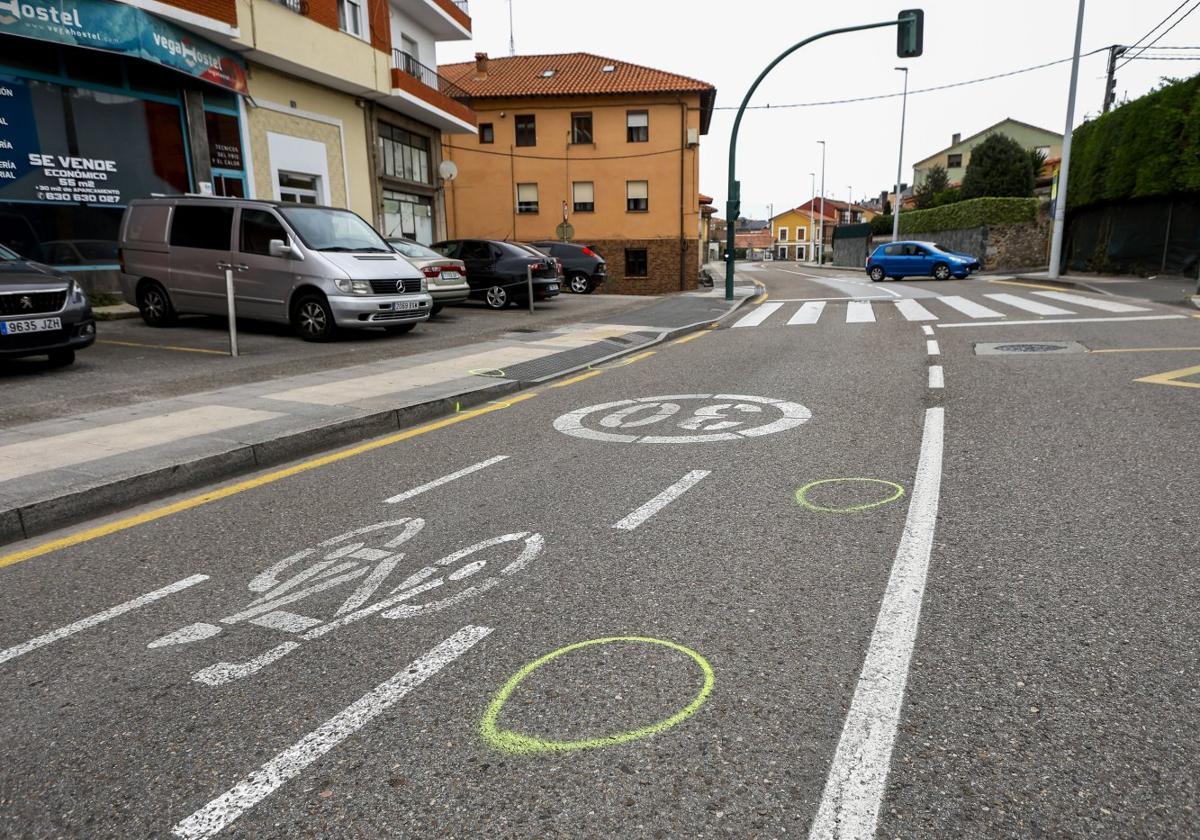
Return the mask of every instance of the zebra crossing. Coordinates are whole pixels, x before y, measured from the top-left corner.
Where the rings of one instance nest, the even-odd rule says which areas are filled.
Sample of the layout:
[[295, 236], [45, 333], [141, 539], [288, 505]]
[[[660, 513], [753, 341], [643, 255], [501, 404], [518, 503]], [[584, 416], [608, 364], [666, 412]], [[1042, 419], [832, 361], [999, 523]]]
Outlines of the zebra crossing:
[[[1092, 316], [1096, 310], [1114, 315], [1153, 311], [1150, 307], [1140, 306], [1113, 300], [1057, 291], [1034, 291], [1025, 295], [997, 292], [982, 294], [982, 301], [958, 295], [940, 295], [926, 298], [864, 299], [793, 301], [766, 301], [732, 324], [732, 328], [767, 326], [794, 326], [817, 325], [825, 315], [826, 322], [844, 317], [845, 324], [869, 324], [892, 318], [892, 311], [909, 322], [939, 322], [948, 317], [961, 323], [963, 316], [972, 320], [1006, 320], [1011, 313], [1022, 316]], [[844, 307], [826, 305], [832, 303], [845, 303]], [[800, 303], [796, 310], [789, 309], [794, 303]], [[786, 309], [778, 318], [772, 317]]]

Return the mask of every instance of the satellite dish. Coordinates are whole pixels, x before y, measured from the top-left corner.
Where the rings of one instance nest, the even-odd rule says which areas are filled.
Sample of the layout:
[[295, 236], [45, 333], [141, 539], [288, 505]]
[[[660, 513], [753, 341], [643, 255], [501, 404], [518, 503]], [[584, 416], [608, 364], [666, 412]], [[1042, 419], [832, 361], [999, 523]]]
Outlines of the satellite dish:
[[443, 180], [452, 181], [457, 177], [458, 171], [457, 165], [452, 160], [444, 160], [439, 164], [438, 171], [439, 175]]

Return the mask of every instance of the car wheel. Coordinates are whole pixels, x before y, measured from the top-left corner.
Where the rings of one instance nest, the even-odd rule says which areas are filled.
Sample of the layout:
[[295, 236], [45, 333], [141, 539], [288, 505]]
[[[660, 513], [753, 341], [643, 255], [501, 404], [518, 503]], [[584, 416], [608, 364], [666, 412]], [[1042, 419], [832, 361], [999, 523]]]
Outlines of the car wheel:
[[75, 360], [75, 351], [71, 349], [51, 351], [48, 355], [49, 364], [53, 367], [63, 367], [71, 365]]
[[886, 274], [880, 266], [876, 266], [871, 268], [869, 275], [871, 280], [875, 282], [880, 282], [886, 279]]
[[570, 291], [576, 294], [587, 294], [591, 292], [592, 288], [590, 280], [586, 274], [576, 273], [569, 278], [568, 287]]
[[386, 333], [396, 335], [407, 333], [414, 329], [416, 325], [415, 323], [405, 323], [407, 324], [391, 325], [384, 327]]
[[933, 273], [934, 279], [941, 281], [949, 280], [952, 275], [949, 266], [943, 263], [939, 263], [934, 266]]
[[160, 284], [154, 281], [146, 281], [139, 286], [137, 293], [137, 303], [141, 316], [146, 324], [152, 327], [163, 327], [168, 326], [176, 320], [176, 314], [167, 292]]
[[335, 336], [336, 328], [332, 312], [324, 295], [310, 294], [300, 298], [294, 305], [292, 323], [302, 339], [314, 342], [327, 342]]
[[496, 286], [488, 287], [486, 293], [485, 300], [489, 308], [497, 310], [503, 309], [511, 303], [511, 297], [506, 289], [502, 286]]

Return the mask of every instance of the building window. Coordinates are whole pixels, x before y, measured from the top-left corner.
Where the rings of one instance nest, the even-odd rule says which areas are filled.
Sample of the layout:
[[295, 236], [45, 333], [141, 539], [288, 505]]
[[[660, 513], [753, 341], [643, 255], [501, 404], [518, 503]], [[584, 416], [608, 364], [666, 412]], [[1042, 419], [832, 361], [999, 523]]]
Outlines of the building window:
[[320, 203], [320, 175], [279, 171], [278, 176], [280, 201], [287, 203], [293, 203], [315, 205]]
[[492, 123], [479, 123], [479, 142], [482, 144], [494, 144], [494, 127]]
[[806, 261], [806, 250], [805, 246], [796, 246], [796, 259], [799, 261]]
[[947, 169], [961, 168], [963, 161], [963, 155], [960, 153], [956, 154], [948, 154], [947, 159]]
[[380, 123], [379, 130], [383, 174], [395, 178], [426, 184], [431, 183], [429, 139], [425, 137], [385, 123]]
[[648, 132], [648, 111], [640, 110], [642, 111], [627, 111], [627, 142], [648, 142], [649, 137]]
[[573, 113], [571, 117], [571, 140], [572, 144], [591, 144], [594, 142], [593, 137], [593, 122], [591, 112], [585, 113]]
[[648, 211], [648, 181], [627, 181], [627, 211], [634, 212], [643, 212]]
[[780, 227], [778, 230], [778, 240], [782, 242], [787, 242], [789, 238], [789, 229], [786, 227]]
[[594, 186], [593, 182], [573, 182], [573, 207], [575, 212], [594, 212]]
[[337, 4], [339, 20], [339, 26], [342, 31], [359, 38], [364, 38], [363, 11], [363, 5], [355, 0], [338, 0]]
[[625, 249], [625, 276], [628, 278], [632, 277], [643, 278], [648, 276], [648, 251], [645, 249]]
[[796, 240], [801, 242], [807, 240], [807, 229], [804, 227], [797, 227], [796, 232]]
[[522, 183], [517, 185], [517, 212], [523, 214], [534, 214], [539, 213], [538, 186], [536, 183]]
[[515, 115], [516, 146], [536, 146], [536, 121], [534, 115]]
[[1051, 146], [1046, 145], [1035, 147], [1035, 151], [1039, 153], [1045, 157], [1049, 157]]
[[383, 204], [382, 231], [385, 237], [402, 237], [428, 246], [434, 241], [433, 218], [433, 202], [430, 197], [392, 190], [384, 189], [382, 193]]
[[776, 259], [782, 261], [787, 260], [787, 256], [788, 250], [787, 246], [779, 246], [777, 249]]

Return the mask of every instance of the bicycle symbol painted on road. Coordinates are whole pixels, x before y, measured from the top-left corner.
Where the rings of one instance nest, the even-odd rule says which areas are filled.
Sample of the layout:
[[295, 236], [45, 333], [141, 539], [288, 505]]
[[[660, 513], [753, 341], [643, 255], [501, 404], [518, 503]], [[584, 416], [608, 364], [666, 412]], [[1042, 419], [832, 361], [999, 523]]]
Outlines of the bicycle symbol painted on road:
[[554, 422], [554, 428], [565, 434], [580, 438], [619, 443], [673, 444], [739, 440], [773, 434], [800, 426], [811, 418], [811, 412], [803, 405], [778, 399], [732, 394], [684, 394], [628, 399], [586, 407], [558, 417]]
[[[220, 634], [225, 627], [246, 623], [297, 636], [300, 641], [287, 641], [246, 662], [218, 662], [193, 674], [193, 679], [214, 687], [252, 675], [313, 639], [374, 615], [393, 620], [413, 617], [442, 610], [489, 591], [531, 564], [545, 547], [541, 534], [528, 532], [510, 533], [473, 543], [411, 573], [375, 601], [385, 581], [399, 568], [407, 554], [396, 550], [416, 537], [427, 524], [422, 518], [400, 518], [356, 529], [284, 558], [253, 578], [247, 586], [256, 596], [246, 607], [213, 623], [201, 622], [186, 626], [149, 642], [150, 649], [200, 642]], [[320, 618], [293, 612], [293, 605], [321, 592], [354, 586], [330, 617]], [[497, 552], [511, 556], [513, 550], [517, 555], [491, 576], [477, 578], [489, 565], [488, 555]], [[455, 593], [436, 597], [450, 589]], [[431, 601], [421, 598], [432, 592]]]

